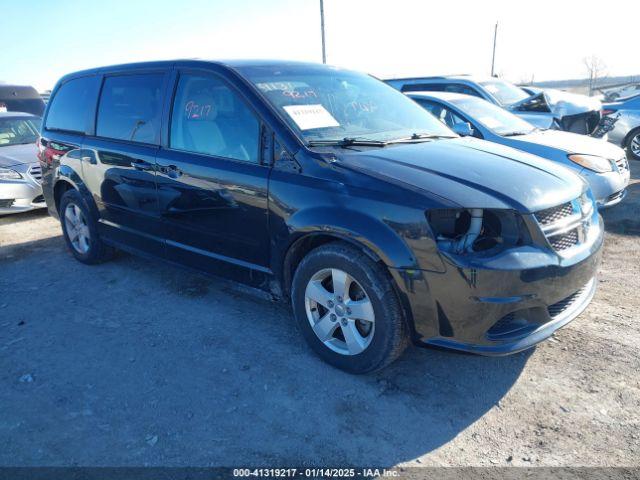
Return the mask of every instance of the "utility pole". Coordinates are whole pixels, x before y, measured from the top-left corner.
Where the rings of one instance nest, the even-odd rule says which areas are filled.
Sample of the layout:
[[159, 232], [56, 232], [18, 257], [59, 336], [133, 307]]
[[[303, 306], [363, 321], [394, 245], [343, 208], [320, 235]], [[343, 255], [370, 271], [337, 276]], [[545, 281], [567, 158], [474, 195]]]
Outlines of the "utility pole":
[[491, 76], [494, 77], [495, 73], [495, 60], [496, 46], [497, 40], [498, 22], [496, 22], [494, 31], [493, 50], [491, 68]]
[[322, 48], [322, 63], [326, 65], [326, 57], [325, 36], [324, 15], [323, 0], [320, 0], [320, 8], [321, 26]]

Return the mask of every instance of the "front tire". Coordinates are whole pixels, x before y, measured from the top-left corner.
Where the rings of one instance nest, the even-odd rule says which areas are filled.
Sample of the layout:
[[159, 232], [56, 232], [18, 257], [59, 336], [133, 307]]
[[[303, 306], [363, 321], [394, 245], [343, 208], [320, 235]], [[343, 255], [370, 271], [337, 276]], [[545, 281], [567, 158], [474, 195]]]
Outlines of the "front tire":
[[400, 356], [408, 344], [406, 324], [401, 306], [390, 277], [384, 268], [374, 262], [360, 250], [345, 243], [334, 242], [315, 249], [306, 256], [299, 265], [294, 275], [292, 289], [292, 303], [295, 317], [308, 344], [323, 360], [335, 367], [351, 373], [362, 374], [382, 369]]
[[98, 234], [97, 220], [78, 191], [71, 188], [65, 192], [60, 201], [60, 219], [65, 240], [67, 246], [75, 258], [79, 261], [86, 264], [94, 264], [101, 263], [111, 258], [113, 249], [103, 243]]
[[628, 153], [631, 158], [635, 160], [640, 160], [640, 127], [630, 132], [627, 138], [626, 147]]

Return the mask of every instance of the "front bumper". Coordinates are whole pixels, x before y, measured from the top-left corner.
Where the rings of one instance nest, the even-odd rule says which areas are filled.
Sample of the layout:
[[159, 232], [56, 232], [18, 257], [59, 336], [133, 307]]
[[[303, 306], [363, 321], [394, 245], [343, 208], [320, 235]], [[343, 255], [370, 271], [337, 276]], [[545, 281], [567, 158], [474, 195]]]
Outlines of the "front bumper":
[[630, 172], [628, 169], [622, 172], [614, 171], [600, 174], [583, 169], [580, 173], [588, 182], [595, 198], [599, 209], [611, 207], [621, 202], [627, 194], [625, 190], [628, 185], [630, 178]]
[[419, 343], [486, 355], [502, 355], [515, 353], [534, 346], [577, 317], [588, 305], [596, 291], [596, 274], [600, 262], [603, 237], [602, 221], [598, 218], [597, 237], [584, 251], [567, 258], [560, 258], [552, 252], [525, 246], [510, 253], [510, 258], [499, 266], [495, 264], [460, 266], [448, 261], [444, 272], [412, 271], [398, 275], [405, 280], [403, 290], [409, 303], [414, 322], [414, 340]]
[[39, 208], [46, 208], [46, 204], [42, 194], [42, 187], [38, 182], [29, 178], [22, 179], [24, 180], [0, 181], [0, 215], [10, 214], [23, 212]]

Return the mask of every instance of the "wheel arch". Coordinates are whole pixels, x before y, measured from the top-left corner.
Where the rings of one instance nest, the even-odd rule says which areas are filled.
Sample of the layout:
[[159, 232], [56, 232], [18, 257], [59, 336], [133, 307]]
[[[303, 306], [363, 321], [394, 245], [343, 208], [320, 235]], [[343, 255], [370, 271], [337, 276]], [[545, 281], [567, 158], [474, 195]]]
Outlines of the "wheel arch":
[[[361, 214], [355, 214], [358, 218], [349, 229], [345, 224], [355, 219], [343, 214], [337, 224], [314, 222], [303, 223], [301, 217], [291, 221], [288, 226], [291, 233], [285, 248], [275, 254], [273, 267], [282, 288], [284, 298], [290, 295], [293, 278], [297, 265], [311, 251], [329, 242], [344, 242], [362, 251], [373, 261], [381, 266], [387, 274], [400, 301], [409, 330], [413, 335], [415, 331], [413, 315], [406, 289], [406, 284], [403, 274], [404, 269], [418, 269], [417, 261], [410, 249], [400, 235], [383, 222]], [[325, 215], [319, 215], [313, 217], [317, 220]], [[310, 214], [307, 219], [312, 219]]]
[[60, 215], [59, 206], [60, 208], [60, 201], [65, 192], [71, 189], [77, 190], [86, 202], [88, 206], [97, 217], [98, 211], [96, 204], [88, 189], [77, 172], [67, 165], [61, 165], [58, 169], [53, 187], [53, 197], [54, 199], [56, 212]]

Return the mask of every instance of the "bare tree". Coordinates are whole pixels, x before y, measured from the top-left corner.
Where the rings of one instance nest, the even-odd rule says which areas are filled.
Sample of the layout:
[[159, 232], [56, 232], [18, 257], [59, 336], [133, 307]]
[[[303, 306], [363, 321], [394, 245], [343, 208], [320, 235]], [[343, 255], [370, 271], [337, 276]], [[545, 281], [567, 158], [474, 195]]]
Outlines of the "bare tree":
[[601, 78], [604, 74], [606, 69], [606, 65], [601, 58], [594, 54], [589, 57], [584, 57], [583, 62], [588, 73], [588, 78], [589, 96], [591, 96], [599, 78]]

